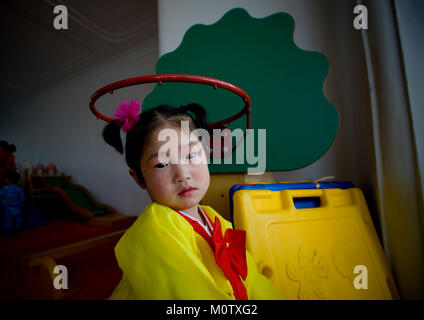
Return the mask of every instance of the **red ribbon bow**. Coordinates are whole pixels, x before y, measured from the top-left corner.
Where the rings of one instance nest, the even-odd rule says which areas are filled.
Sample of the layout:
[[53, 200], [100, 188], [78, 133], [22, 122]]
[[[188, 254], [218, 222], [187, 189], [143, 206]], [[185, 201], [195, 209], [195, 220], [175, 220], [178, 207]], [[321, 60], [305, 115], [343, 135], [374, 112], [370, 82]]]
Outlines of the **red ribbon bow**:
[[221, 224], [219, 219], [215, 216], [215, 221], [212, 238], [215, 254], [215, 258], [217, 263], [223, 271], [225, 275], [230, 282], [237, 300], [247, 300], [248, 298], [245, 286], [241, 280], [240, 277], [245, 281], [247, 274], [246, 251], [245, 245], [246, 239], [246, 232], [242, 230], [227, 229], [224, 237], [222, 234]]

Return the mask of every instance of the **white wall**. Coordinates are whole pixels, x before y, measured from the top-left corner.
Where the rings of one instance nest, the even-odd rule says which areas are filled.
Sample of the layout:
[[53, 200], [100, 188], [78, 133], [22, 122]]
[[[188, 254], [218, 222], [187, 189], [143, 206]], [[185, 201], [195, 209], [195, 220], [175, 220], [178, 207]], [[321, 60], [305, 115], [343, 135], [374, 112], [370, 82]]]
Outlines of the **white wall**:
[[[423, 237], [424, 233], [422, 200], [419, 193], [419, 175], [416, 158], [417, 150], [415, 144], [414, 130], [413, 126], [423, 120], [412, 112], [412, 103], [418, 103], [408, 89], [421, 87], [419, 77], [406, 77], [407, 71], [406, 65], [415, 69], [419, 75], [420, 61], [419, 57], [410, 54], [410, 50], [417, 49], [410, 41], [420, 35], [411, 28], [403, 29], [399, 28], [403, 21], [413, 19], [419, 11], [401, 20], [397, 20], [394, 1], [366, 1], [369, 12], [369, 20], [372, 24], [367, 32], [369, 41], [370, 53], [370, 73], [375, 79], [372, 93], [375, 94], [375, 132], [379, 134], [379, 143], [376, 152], [378, 156], [379, 211], [384, 219], [384, 240], [386, 251], [402, 297], [408, 299], [422, 299], [424, 295], [424, 256]], [[407, 0], [404, 9], [415, 1]], [[406, 39], [409, 44], [403, 48], [402, 45]], [[403, 59], [407, 53], [409, 60]]]
[[421, 89], [424, 82], [424, 63], [422, 57], [424, 50], [424, 43], [422, 40], [422, 35], [424, 31], [424, 22], [422, 15], [424, 12], [424, 2], [421, 0], [413, 0], [403, 1], [395, 0], [396, 16], [397, 16], [400, 39], [405, 68], [405, 76], [407, 81], [412, 123], [415, 139], [417, 161], [420, 175], [421, 191], [421, 195], [424, 200], [424, 91]]
[[[59, 171], [73, 176], [74, 182], [87, 188], [98, 201], [113, 206], [121, 213], [129, 215], [139, 215], [149, 200], [147, 193], [139, 188], [129, 175], [124, 157], [104, 142], [101, 135], [105, 122], [96, 119], [89, 109], [89, 98], [96, 90], [105, 85], [126, 78], [155, 73], [155, 67], [158, 57], [157, 38], [152, 38], [144, 47], [140, 47], [108, 60], [67, 81], [40, 91], [26, 99], [4, 109], [0, 121], [0, 137], [17, 145], [16, 162], [23, 163], [29, 161], [33, 164], [55, 162]], [[110, 116], [121, 101], [127, 98], [139, 98], [140, 103], [152, 89], [151, 84], [121, 89], [114, 94], [99, 98], [98, 109]]]

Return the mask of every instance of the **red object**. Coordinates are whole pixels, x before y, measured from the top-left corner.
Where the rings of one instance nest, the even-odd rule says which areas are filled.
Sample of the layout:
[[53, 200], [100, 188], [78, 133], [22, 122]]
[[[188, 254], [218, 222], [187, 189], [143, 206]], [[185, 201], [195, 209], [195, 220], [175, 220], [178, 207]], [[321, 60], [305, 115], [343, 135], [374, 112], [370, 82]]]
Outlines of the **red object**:
[[207, 241], [215, 253], [215, 259], [218, 265], [223, 271], [232, 286], [235, 297], [238, 300], [247, 300], [248, 298], [246, 289], [240, 277], [245, 281], [247, 274], [246, 249], [245, 245], [246, 241], [246, 232], [242, 230], [227, 229], [224, 236], [222, 234], [221, 224], [217, 216], [215, 219], [215, 223], [213, 224], [209, 217], [206, 215], [213, 226], [213, 233], [211, 238], [199, 223], [181, 214], [180, 215], [192, 225], [193, 229]]
[[244, 281], [247, 275], [246, 250], [245, 246], [246, 240], [246, 232], [242, 230], [227, 229], [224, 237], [222, 234], [221, 225], [219, 219], [215, 217], [215, 223], [213, 233], [213, 241], [215, 254], [215, 258], [217, 262], [230, 282], [237, 300], [247, 300], [248, 298], [245, 286], [241, 280], [240, 275]]
[[[247, 119], [246, 128], [247, 133], [251, 126], [251, 103], [250, 98], [247, 93], [238, 87], [230, 83], [216, 79], [202, 76], [179, 74], [157, 74], [155, 75], [148, 75], [126, 79], [112, 83], [101, 88], [92, 95], [90, 101], [90, 110], [99, 118], [107, 122], [112, 122], [114, 119], [101, 114], [96, 108], [95, 103], [100, 97], [107, 93], [112, 93], [117, 89], [134, 85], [157, 82], [160, 86], [164, 82], [184, 82], [195, 83], [213, 86], [215, 90], [219, 87], [235, 93], [241, 97], [245, 104], [244, 108], [236, 114], [223, 120], [222, 120], [208, 124], [208, 129], [224, 129], [226, 124], [228, 124], [232, 122], [246, 114]], [[226, 147], [226, 151], [221, 150], [221, 157], [227, 156], [236, 149], [237, 145], [246, 137], [246, 133], [242, 137], [232, 149], [228, 147], [231, 146], [231, 140], [229, 144], [227, 139], [225, 140], [224, 147]]]
[[250, 98], [247, 93], [238, 87], [224, 81], [212, 78], [200, 76], [179, 74], [158, 74], [156, 75], [148, 75], [126, 79], [112, 83], [101, 88], [92, 95], [90, 101], [90, 109], [97, 117], [107, 122], [113, 121], [113, 118], [102, 115], [95, 107], [95, 101], [106, 93], [113, 93], [114, 90], [129, 86], [155, 82], [162, 84], [162, 82], [185, 82], [196, 83], [214, 86], [215, 90], [218, 87], [231, 91], [241, 96], [245, 103], [245, 107], [240, 112], [233, 116], [223, 120], [208, 124], [209, 128], [219, 127], [226, 123], [229, 123], [239, 118], [246, 113], [247, 115], [247, 129], [250, 129]]
[[53, 163], [49, 163], [44, 169], [44, 174], [47, 176], [49, 176], [51, 170], [53, 176], [57, 176], [57, 169], [55, 164]]

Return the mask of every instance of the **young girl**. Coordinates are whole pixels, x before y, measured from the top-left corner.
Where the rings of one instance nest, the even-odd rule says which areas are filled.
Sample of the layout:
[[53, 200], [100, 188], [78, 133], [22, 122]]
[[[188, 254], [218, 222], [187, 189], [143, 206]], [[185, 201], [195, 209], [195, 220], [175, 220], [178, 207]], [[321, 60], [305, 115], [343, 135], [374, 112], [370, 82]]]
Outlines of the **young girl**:
[[[200, 299], [204, 300], [245, 299], [281, 299], [280, 294], [268, 279], [258, 272], [256, 264], [251, 255], [245, 250], [245, 231], [232, 230], [232, 225], [210, 207], [198, 205], [208, 189], [210, 180], [205, 151], [198, 138], [191, 134], [194, 129], [206, 128], [205, 112], [201, 106], [192, 104], [179, 108], [163, 106], [143, 112], [139, 117], [136, 102], [120, 105], [115, 115], [115, 120], [107, 125], [103, 133], [104, 140], [111, 145], [122, 154], [123, 148], [120, 136], [121, 129], [127, 132], [125, 150], [126, 161], [129, 167], [129, 173], [140, 187], [147, 190], [152, 200], [146, 207], [141, 215], [122, 237], [115, 248], [115, 252], [118, 263], [123, 272], [123, 278], [111, 295], [110, 299]], [[179, 139], [163, 141], [160, 136], [166, 130], [172, 130]], [[165, 143], [171, 144], [169, 156], [163, 153]], [[182, 121], [189, 122], [189, 130], [181, 130]]]

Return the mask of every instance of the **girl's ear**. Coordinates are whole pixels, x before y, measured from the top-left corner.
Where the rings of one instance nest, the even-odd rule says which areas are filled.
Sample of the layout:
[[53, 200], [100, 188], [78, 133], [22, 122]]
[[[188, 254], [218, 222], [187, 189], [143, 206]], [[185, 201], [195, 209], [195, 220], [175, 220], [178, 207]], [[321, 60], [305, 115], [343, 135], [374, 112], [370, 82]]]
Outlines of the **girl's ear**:
[[134, 170], [130, 168], [129, 171], [130, 176], [134, 179], [137, 184], [143, 189], [146, 189], [146, 185], [145, 185], [144, 181], [140, 181], [138, 178], [137, 174]]

